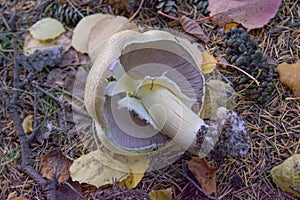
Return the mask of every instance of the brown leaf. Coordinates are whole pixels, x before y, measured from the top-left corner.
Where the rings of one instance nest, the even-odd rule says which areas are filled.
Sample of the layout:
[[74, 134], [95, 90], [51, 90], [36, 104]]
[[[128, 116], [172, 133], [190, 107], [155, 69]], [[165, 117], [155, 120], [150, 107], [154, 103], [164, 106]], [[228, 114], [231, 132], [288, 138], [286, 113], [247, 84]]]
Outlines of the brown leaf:
[[203, 31], [199, 24], [196, 21], [185, 16], [182, 16], [179, 20], [184, 30], [188, 33], [195, 36], [195, 37], [199, 39], [205, 43], [207, 43], [209, 42], [209, 38], [208, 37]]
[[300, 61], [299, 59], [296, 63], [292, 64], [283, 63], [278, 65], [277, 69], [275, 70], [279, 73], [280, 79], [281, 82], [286, 85], [291, 89], [292, 89], [295, 95], [295, 96], [300, 97]]
[[213, 23], [218, 25], [223, 26], [227, 23], [233, 22], [240, 23], [245, 27], [249, 29], [257, 28], [262, 27], [269, 22], [269, 20], [275, 16], [281, 3], [281, 0], [270, 0], [266, 1], [256, 0], [209, 0], [209, 4], [208, 9], [212, 18]]
[[19, 196], [18, 198], [17, 193], [15, 190], [14, 192], [12, 192], [8, 195], [7, 200], [29, 200], [24, 196]]
[[194, 175], [200, 184], [203, 189], [209, 194], [216, 192], [216, 169], [210, 166], [205, 160], [205, 159], [197, 157], [193, 157], [192, 159], [187, 162], [188, 168]]
[[[81, 188], [79, 183], [77, 182], [67, 182], [69, 183], [68, 185], [65, 183], [61, 185], [60, 186], [57, 190], [56, 192], [56, 196], [57, 200], [63, 200], [68, 199], [77, 200], [81, 200], [82, 198], [83, 197], [79, 195], [82, 193], [82, 188]], [[72, 188], [69, 186], [70, 184], [72, 187]]]
[[58, 182], [61, 183], [69, 179], [70, 175], [69, 169], [70, 165], [71, 167], [72, 161], [63, 155], [62, 152], [58, 149], [54, 149], [41, 157], [41, 160], [40, 167], [42, 175], [47, 178], [50, 179], [52, 178], [54, 171], [55, 167], [56, 169], [56, 177], [58, 178]]

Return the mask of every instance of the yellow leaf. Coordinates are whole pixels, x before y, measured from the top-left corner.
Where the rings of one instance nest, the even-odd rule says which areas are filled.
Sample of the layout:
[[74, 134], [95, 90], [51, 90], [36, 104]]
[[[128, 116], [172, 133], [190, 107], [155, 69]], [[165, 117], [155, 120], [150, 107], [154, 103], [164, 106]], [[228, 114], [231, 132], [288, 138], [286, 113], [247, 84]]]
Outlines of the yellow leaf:
[[109, 184], [112, 184], [114, 180], [121, 181], [125, 179], [129, 176], [130, 172], [130, 168], [122, 163], [110, 157], [99, 150], [97, 150], [84, 155], [73, 161], [73, 163], [70, 168], [71, 178], [72, 176], [73, 181], [77, 181], [81, 183], [86, 183], [94, 185], [98, 187]]
[[23, 129], [25, 133], [25, 134], [29, 134], [32, 133], [33, 129], [32, 127], [33, 123], [33, 115], [29, 115], [23, 120], [22, 125]]
[[56, 38], [66, 31], [62, 24], [60, 22], [55, 19], [51, 18], [44, 18], [42, 19], [31, 26], [30, 31], [31, 35], [35, 38], [42, 41], [51, 40]]
[[291, 188], [289, 187], [293, 186], [299, 189], [300, 187], [300, 154], [295, 154], [288, 158], [281, 164], [272, 168], [271, 173], [270, 171], [273, 181], [284, 191], [289, 192], [294, 194], [295, 196], [300, 197], [300, 194]]
[[214, 56], [205, 51], [205, 52], [202, 53], [203, 57], [203, 63], [201, 67], [204, 74], [210, 73], [214, 71], [213, 70], [216, 68], [216, 64], [217, 60], [214, 57]]
[[151, 200], [172, 200], [172, 188], [167, 188], [169, 189], [157, 190], [153, 190], [149, 192], [149, 197], [150, 195]]
[[224, 107], [228, 109], [233, 109], [234, 105], [236, 105], [235, 100], [236, 94], [233, 88], [231, 87], [229, 83], [222, 82], [224, 81], [209, 79], [206, 83], [207, 86], [206, 89], [205, 101], [201, 113], [201, 118], [210, 118], [216, 120], [217, 118], [217, 111], [219, 107]]
[[226, 25], [225, 23], [225, 27], [223, 31], [224, 32], [225, 32], [229, 30], [234, 27], [237, 27], [239, 25], [236, 23], [227, 23]]
[[144, 173], [130, 173], [130, 175], [124, 180], [120, 182], [119, 181], [119, 186], [122, 187], [126, 186], [129, 189], [135, 188], [142, 179], [144, 177]]
[[119, 183], [120, 186], [125, 186], [129, 189], [135, 188], [144, 176], [144, 172], [149, 168], [150, 160], [149, 156], [148, 155], [138, 156], [130, 156], [120, 155], [114, 154], [113, 158], [122, 163], [130, 168], [131, 172], [129, 176], [126, 179]]
[[279, 73], [280, 79], [281, 82], [286, 85], [291, 89], [292, 89], [295, 95], [295, 96], [300, 97], [300, 61], [299, 59], [296, 63], [292, 64], [283, 63], [278, 65], [277, 69], [275, 70]]

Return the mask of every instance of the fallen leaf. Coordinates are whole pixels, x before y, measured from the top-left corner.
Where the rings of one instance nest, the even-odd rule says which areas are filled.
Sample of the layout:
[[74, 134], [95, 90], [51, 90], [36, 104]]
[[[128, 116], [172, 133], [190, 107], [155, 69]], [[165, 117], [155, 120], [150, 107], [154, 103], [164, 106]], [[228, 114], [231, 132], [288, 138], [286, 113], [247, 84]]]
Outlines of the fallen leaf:
[[141, 156], [130, 156], [120, 155], [114, 154], [113, 157], [115, 159], [126, 165], [130, 168], [131, 172], [129, 176], [126, 179], [119, 183], [120, 186], [125, 186], [129, 189], [135, 188], [144, 176], [145, 171], [149, 168], [150, 163], [150, 159], [149, 156], [145, 155]]
[[90, 15], [81, 19], [75, 28], [72, 40], [72, 46], [78, 51], [82, 53], [87, 53], [88, 51], [88, 47], [89, 35], [92, 28], [99, 20], [107, 18], [111, 18], [115, 17], [113, 15], [105, 14], [92, 14], [94, 15]]
[[300, 193], [299, 193], [291, 188], [291, 186], [293, 186], [299, 189], [300, 189], [300, 154], [295, 154], [288, 158], [281, 164], [272, 168], [270, 173], [274, 182], [284, 191], [289, 192], [294, 194], [295, 196], [300, 197]]
[[208, 43], [210, 39], [209, 38], [203, 31], [199, 24], [196, 21], [185, 16], [182, 16], [179, 21], [181, 24], [184, 30], [188, 33], [194, 36], [199, 39], [205, 43]]
[[69, 179], [70, 175], [69, 168], [72, 162], [72, 161], [65, 157], [59, 149], [54, 149], [41, 157], [40, 168], [40, 170], [44, 178], [51, 179], [55, 170], [56, 170], [56, 176], [58, 180], [59, 183], [61, 183]]
[[278, 65], [277, 69], [275, 70], [279, 73], [280, 79], [281, 82], [286, 85], [291, 89], [293, 90], [295, 96], [300, 97], [300, 61], [299, 59], [296, 63], [292, 64], [283, 63]]
[[18, 198], [18, 194], [15, 190], [14, 192], [12, 192], [8, 195], [7, 200], [27, 200], [29, 199], [24, 196], [19, 196]]
[[125, 179], [129, 176], [130, 172], [130, 168], [122, 163], [118, 161], [113, 159], [99, 150], [88, 153], [80, 157], [74, 161], [70, 168], [71, 176], [73, 181], [77, 181], [80, 183], [86, 183], [94, 185], [97, 187], [103, 186], [108, 184], [112, 184], [114, 180], [121, 181]]
[[[83, 194], [82, 196], [78, 195], [82, 193], [82, 188], [81, 188], [79, 183], [77, 182], [72, 182], [68, 181], [68, 184], [64, 183], [59, 185], [58, 189], [56, 191], [56, 199], [59, 200], [64, 200], [68, 199], [71, 200], [82, 200], [83, 198]], [[70, 184], [71, 186], [71, 187], [69, 186]]]
[[239, 25], [236, 23], [227, 23], [226, 22], [225, 27], [223, 30], [224, 33], [229, 30], [233, 28], [233, 27], [237, 27]]
[[121, 187], [125, 187], [129, 189], [132, 189], [136, 187], [140, 182], [144, 176], [144, 173], [130, 173], [128, 177], [124, 180], [120, 182], [119, 181], [119, 186]]
[[87, 56], [78, 52], [72, 48], [65, 53], [64, 54], [62, 60], [57, 66], [61, 67], [72, 66], [76, 66], [83, 65], [87, 63]]
[[191, 160], [187, 161], [188, 168], [194, 175], [200, 184], [203, 189], [209, 194], [216, 192], [216, 169], [212, 167], [206, 162], [204, 158], [194, 157]]
[[212, 18], [212, 22], [220, 26], [224, 26], [227, 23], [233, 22], [240, 23], [245, 27], [249, 29], [257, 28], [262, 27], [269, 22], [269, 20], [275, 16], [281, 3], [281, 0], [271, 0], [267, 1], [255, 0], [225, 0], [227, 1], [221, 0], [209, 0], [209, 5], [207, 9], [210, 11], [210, 15]]
[[22, 54], [17, 57], [19, 64], [23, 65], [25, 69], [31, 70], [42, 71], [46, 65], [48, 67], [53, 67], [57, 65], [61, 61], [63, 57], [62, 52], [62, 47], [51, 47], [53, 48], [49, 48], [41, 50], [37, 50], [32, 54], [28, 56]]
[[99, 50], [101, 50], [101, 46], [105, 40], [115, 33], [119, 32], [120, 31], [134, 29], [138, 27], [135, 24], [130, 22], [127, 18], [121, 16], [117, 16], [112, 18], [110, 17], [105, 18], [100, 20], [92, 27], [90, 32], [89, 34], [88, 49], [88, 53], [91, 58], [92, 62], [93, 60], [94, 62], [98, 55]]
[[31, 35], [36, 39], [44, 41], [54, 39], [56, 38], [66, 31], [62, 24], [57, 20], [52, 18], [43, 18], [31, 26], [30, 31]]
[[24, 129], [25, 134], [29, 134], [32, 133], [33, 129], [32, 127], [33, 125], [33, 115], [29, 115], [26, 117], [25, 118], [22, 123], [23, 131]]
[[23, 48], [26, 55], [30, 55], [34, 53], [37, 50], [42, 50], [49, 49], [55, 47], [62, 47], [63, 51], [64, 52], [68, 51], [71, 46], [71, 38], [72, 37], [68, 36], [72, 34], [69, 32], [63, 34], [57, 38], [53, 40], [49, 41], [42, 42], [37, 39], [33, 38], [30, 34], [28, 34], [25, 36]]
[[172, 200], [172, 188], [167, 188], [169, 189], [157, 190], [153, 190], [149, 192], [149, 197], [150, 195], [151, 200]]
[[235, 99], [236, 95], [235, 91], [231, 86], [229, 83], [222, 82], [224, 81], [210, 79], [206, 82], [207, 88], [207, 92], [205, 96], [205, 99], [203, 107], [201, 114], [201, 118], [207, 118], [211, 119], [216, 120], [218, 119], [217, 115], [217, 111], [219, 107], [224, 107], [228, 109], [228, 110], [233, 109], [236, 104]]
[[202, 54], [203, 58], [203, 64], [201, 66], [203, 73], [205, 74], [213, 72], [213, 71], [216, 67], [216, 63], [217, 61], [214, 57], [214, 56], [210, 54], [206, 51], [205, 50]]

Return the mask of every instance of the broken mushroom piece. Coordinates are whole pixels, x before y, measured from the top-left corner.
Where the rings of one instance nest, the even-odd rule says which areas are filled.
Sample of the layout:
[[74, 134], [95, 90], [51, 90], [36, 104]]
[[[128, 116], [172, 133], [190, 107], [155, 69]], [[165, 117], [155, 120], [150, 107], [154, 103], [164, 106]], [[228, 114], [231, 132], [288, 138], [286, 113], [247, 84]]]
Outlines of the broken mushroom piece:
[[89, 73], [86, 84], [84, 101], [88, 112], [95, 121], [97, 133], [103, 144], [112, 151], [120, 154], [133, 155], [152, 152], [178, 143], [182, 148], [202, 157], [206, 156], [213, 148], [216, 143], [228, 116], [227, 108], [218, 108], [218, 120], [212, 121], [208, 125], [199, 117], [202, 109], [205, 92], [205, 81], [201, 69], [202, 55], [199, 49], [185, 40], [166, 32], [153, 30], [143, 33], [132, 31], [124, 31], [116, 33], [104, 42], [94, 63]]

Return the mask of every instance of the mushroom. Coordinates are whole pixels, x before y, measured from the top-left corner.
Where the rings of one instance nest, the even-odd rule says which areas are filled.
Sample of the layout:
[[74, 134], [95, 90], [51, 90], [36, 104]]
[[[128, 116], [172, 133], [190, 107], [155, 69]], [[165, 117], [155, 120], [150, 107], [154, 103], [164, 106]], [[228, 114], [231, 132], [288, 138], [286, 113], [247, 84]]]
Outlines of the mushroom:
[[[198, 47], [181, 38], [164, 31], [153, 30], [142, 33], [129, 30], [116, 33], [104, 42], [88, 75], [86, 83], [84, 100], [87, 111], [94, 120], [98, 136], [104, 145], [113, 152], [129, 155], [148, 153], [176, 144], [181, 146], [184, 150], [188, 150], [201, 157], [206, 156], [216, 144], [225, 124], [233, 117], [238, 118], [222, 106], [216, 110], [217, 119], [206, 123], [199, 117], [203, 107], [205, 92], [205, 79], [201, 71], [202, 55]], [[245, 133], [246, 125], [239, 128]]]

